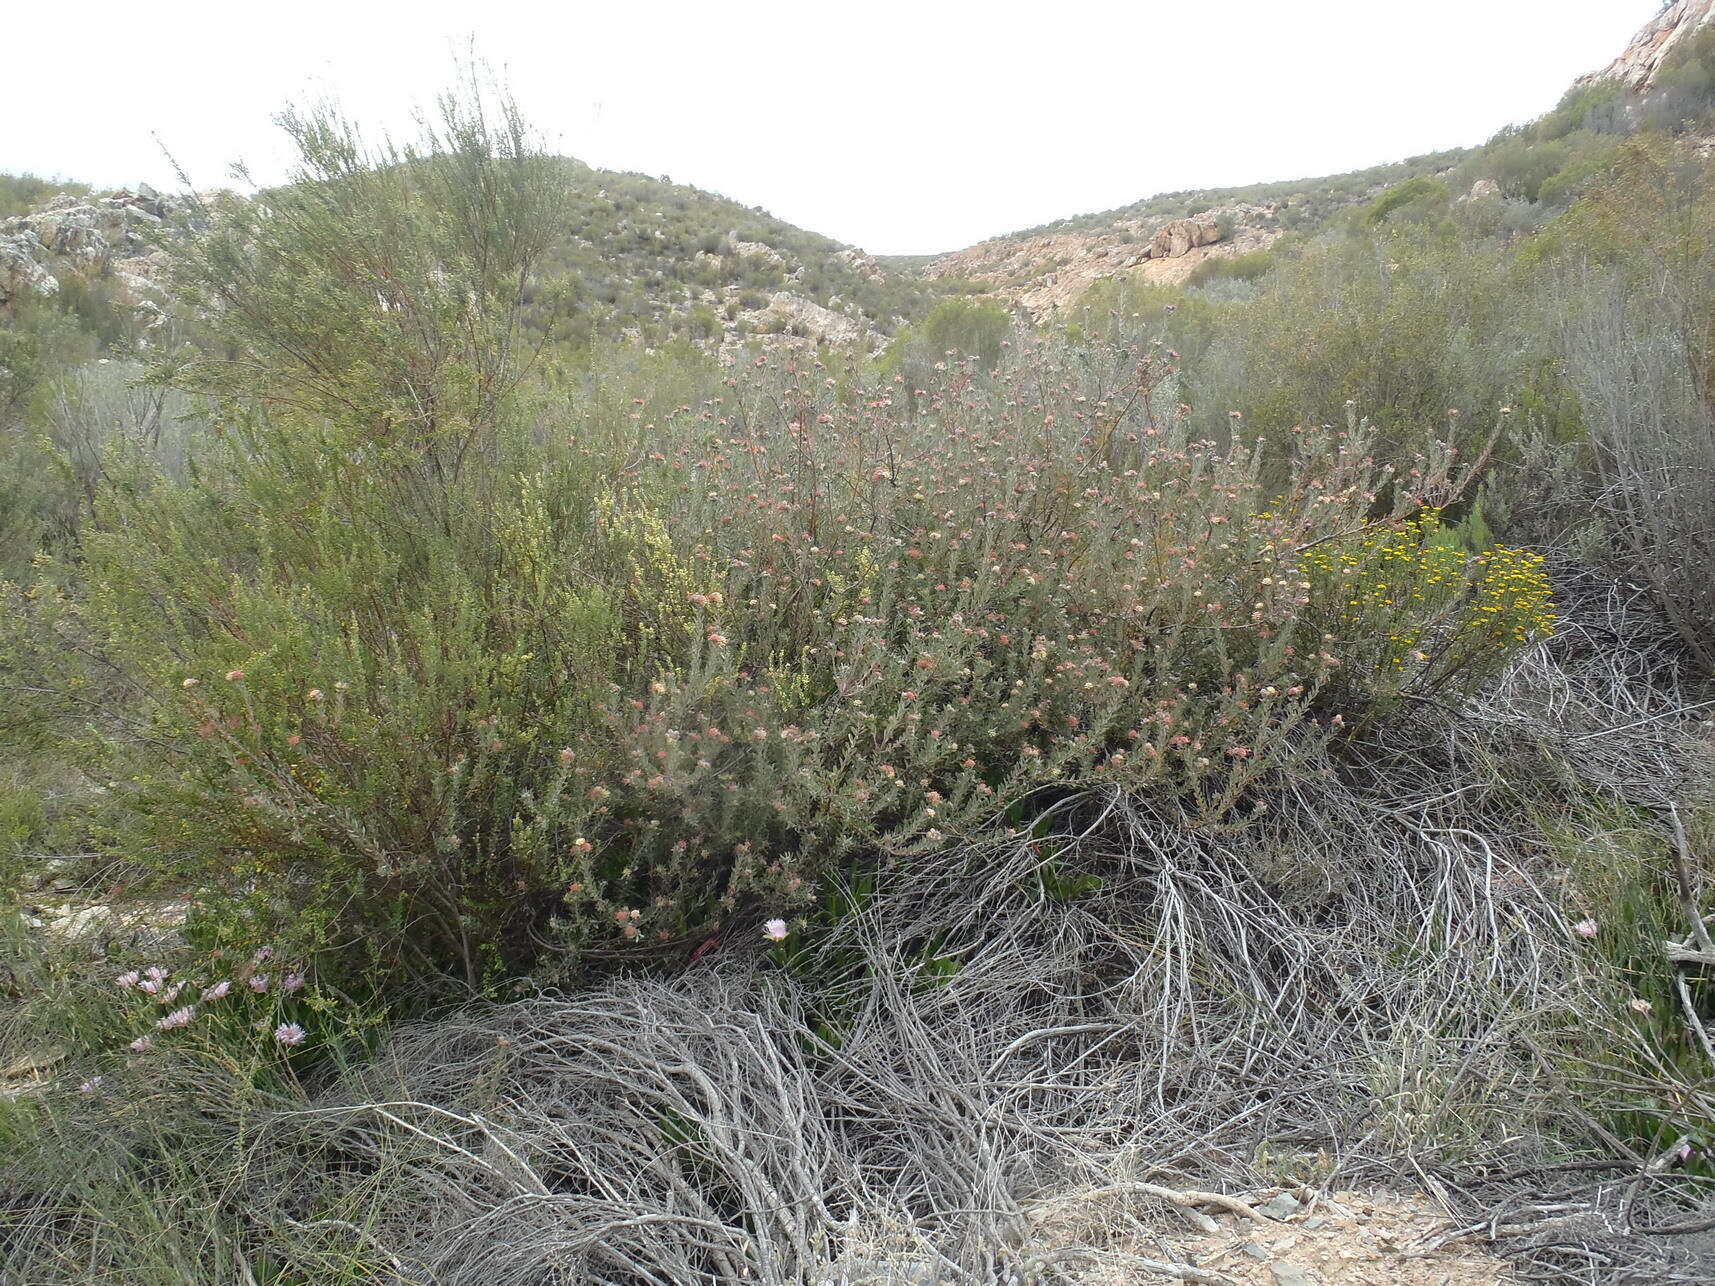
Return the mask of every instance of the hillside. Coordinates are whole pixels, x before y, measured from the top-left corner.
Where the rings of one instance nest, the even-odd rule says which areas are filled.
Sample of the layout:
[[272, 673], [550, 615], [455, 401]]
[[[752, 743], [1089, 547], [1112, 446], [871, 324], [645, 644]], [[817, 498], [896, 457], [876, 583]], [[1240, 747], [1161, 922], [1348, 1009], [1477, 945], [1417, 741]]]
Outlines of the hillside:
[[593, 335], [635, 334], [653, 344], [675, 334], [699, 340], [735, 341], [760, 333], [874, 345], [920, 312], [932, 291], [913, 276], [890, 271], [859, 250], [793, 226], [752, 207], [664, 179], [602, 171], [568, 160], [570, 200], [560, 219], [563, 233], [527, 297], [533, 313], [552, 338], [586, 342]]
[[[597, 169], [565, 159], [565, 203], [558, 212], [556, 239], [524, 297], [532, 325], [553, 342], [584, 348], [596, 338], [638, 338], [654, 346], [676, 336], [714, 345], [737, 343], [755, 336], [784, 336], [874, 347], [922, 310], [935, 290], [914, 275], [888, 270], [860, 251], [785, 223], [758, 209], [667, 180]], [[75, 287], [79, 298], [100, 295], [105, 330], [136, 330], [123, 324], [140, 304], [150, 311], [164, 300], [165, 242], [207, 224], [222, 201], [244, 199], [224, 192], [202, 201], [143, 188], [91, 194], [19, 176], [1, 176], [16, 213], [0, 220], [0, 306], [15, 298], [48, 298]]]
[[1676, 56], [1681, 56], [1702, 30], [1715, 22], [1715, 0], [1672, 0], [1655, 19], [1646, 24], [1612, 63], [1582, 79], [1580, 86], [1615, 80], [1634, 92], [1647, 93], [1657, 88], [1665, 70], [1669, 71]]
[[[1715, 0], [1677, 0], [1643, 28], [1611, 64], [1576, 81], [1555, 111], [1527, 127], [1506, 130], [1484, 146], [1446, 151], [1336, 176], [1240, 187], [1161, 194], [1108, 211], [1069, 217], [928, 259], [916, 268], [928, 279], [965, 278], [989, 295], [1041, 321], [1074, 307], [1098, 281], [1175, 285], [1232, 274], [1232, 266], [1220, 263], [1266, 250], [1290, 232], [1310, 236], [1379, 201], [1418, 202], [1439, 184], [1445, 205], [1460, 197], [1493, 195], [1543, 207], [1543, 214], [1563, 208], [1606, 163], [1617, 139], [1641, 129], [1682, 130], [1706, 116], [1715, 93]], [[1263, 265], [1256, 260], [1242, 275], [1253, 276]]]

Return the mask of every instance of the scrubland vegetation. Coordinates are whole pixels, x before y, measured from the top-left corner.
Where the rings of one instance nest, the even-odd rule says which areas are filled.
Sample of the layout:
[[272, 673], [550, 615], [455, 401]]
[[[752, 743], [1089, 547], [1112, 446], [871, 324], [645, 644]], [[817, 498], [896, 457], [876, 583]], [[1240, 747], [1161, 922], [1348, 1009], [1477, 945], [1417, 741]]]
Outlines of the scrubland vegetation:
[[[1066, 1281], [1102, 1262], [1147, 1274], [1125, 1227], [1165, 1211], [1159, 1192], [1341, 1182], [1430, 1187], [1539, 1280], [1706, 1280], [1715, 1117], [1710, 876], [1715, 844], [1714, 200], [1696, 138], [1708, 97], [1689, 54], [1670, 109], [1588, 90], [1486, 148], [1388, 174], [1402, 183], [1181, 289], [1106, 282], [1063, 320], [1032, 330], [993, 304], [880, 281], [864, 311], [905, 323], [881, 356], [758, 339], [727, 365], [689, 333], [628, 337], [591, 320], [605, 279], [567, 226], [621, 209], [645, 227], [661, 197], [547, 158], [504, 105], [457, 97], [416, 148], [367, 150], [336, 116], [288, 117], [302, 173], [176, 248], [175, 313], [146, 343], [87, 298], [16, 307], [0, 331], [0, 559], [0, 865], [19, 892], [6, 924], [0, 1061], [51, 1073], [0, 1104], [0, 1254], [17, 1282], [391, 1282]], [[116, 912], [93, 928], [40, 914], [42, 880], [62, 877]], [[697, 274], [692, 197], [638, 250]], [[1071, 1195], [1091, 1226], [1071, 1245], [1042, 1216]]]

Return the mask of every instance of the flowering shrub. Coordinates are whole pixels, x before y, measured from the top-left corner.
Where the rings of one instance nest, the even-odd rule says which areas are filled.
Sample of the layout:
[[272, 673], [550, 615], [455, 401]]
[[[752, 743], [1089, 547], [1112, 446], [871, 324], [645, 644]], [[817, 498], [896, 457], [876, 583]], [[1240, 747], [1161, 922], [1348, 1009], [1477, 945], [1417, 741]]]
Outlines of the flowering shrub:
[[[754, 353], [733, 369], [628, 351], [587, 381], [553, 369], [526, 388], [519, 329], [525, 287], [553, 239], [562, 184], [514, 114], [452, 100], [422, 146], [366, 155], [336, 118], [287, 118], [303, 157], [298, 180], [181, 251], [179, 282], [215, 339], [164, 372], [206, 398], [214, 440], [175, 482], [135, 458], [110, 462], [81, 551], [88, 598], [36, 594], [29, 610], [95, 664], [58, 686], [106, 713], [104, 773], [126, 853], [145, 853], [164, 886], [193, 896], [192, 935], [211, 952], [275, 943], [335, 976], [341, 963], [371, 984], [455, 964], [469, 981], [530, 960], [553, 938], [571, 946], [698, 942], [728, 914], [780, 921], [810, 902], [830, 865], [868, 860], [934, 861], [949, 836], [1020, 820], [1066, 794], [1108, 784], [1174, 799], [1194, 825], [1264, 804], [1268, 782], [1346, 723], [1401, 693], [1479, 678], [1540, 625], [1542, 588], [1500, 551], [1485, 564], [1433, 546], [1423, 513], [1459, 493], [1452, 452], [1377, 462], [1366, 426], [1285, 433], [1285, 449], [1193, 439], [1160, 353], [1008, 337], [988, 305], [953, 308], [897, 361]], [[983, 351], [947, 361], [923, 346], [942, 331]]]
[[1362, 686], [1374, 697], [1385, 695], [1387, 685], [1374, 684], [1375, 673], [1411, 674], [1411, 682], [1401, 688], [1422, 693], [1488, 673], [1518, 645], [1552, 634], [1555, 618], [1541, 555], [1499, 546], [1473, 555], [1442, 539], [1438, 511], [1427, 506], [1414, 516], [1383, 524], [1361, 537], [1325, 544], [1304, 554], [1303, 569], [1309, 578], [1321, 628], [1341, 640], [1353, 659], [1362, 655]]
[[1207, 822], [1264, 799], [1270, 778], [1347, 722], [1401, 693], [1475, 680], [1549, 623], [1545, 581], [1529, 557], [1500, 549], [1473, 557], [1436, 541], [1435, 509], [1458, 485], [1448, 453], [1397, 469], [1370, 458], [1367, 429], [1296, 431], [1288, 460], [1188, 438], [1182, 421], [1113, 365], [1091, 369], [1087, 354], [1030, 343], [992, 375], [957, 361], [917, 389], [881, 375], [853, 381], [797, 356], [703, 377], [702, 396], [667, 405], [612, 397], [567, 433], [504, 440], [473, 504], [417, 515], [384, 485], [330, 491], [317, 469], [291, 474], [235, 453], [203, 493], [161, 489], [91, 542], [99, 630], [148, 695], [150, 751], [130, 760], [133, 814], [150, 846], [185, 858], [208, 904], [224, 904], [215, 941], [363, 942], [371, 969], [459, 959], [474, 980], [488, 959], [528, 959], [549, 922], [574, 943], [674, 941], [747, 904], [786, 914], [810, 902], [828, 865], [876, 855], [929, 861], [947, 838], [1102, 782], [1167, 795]]

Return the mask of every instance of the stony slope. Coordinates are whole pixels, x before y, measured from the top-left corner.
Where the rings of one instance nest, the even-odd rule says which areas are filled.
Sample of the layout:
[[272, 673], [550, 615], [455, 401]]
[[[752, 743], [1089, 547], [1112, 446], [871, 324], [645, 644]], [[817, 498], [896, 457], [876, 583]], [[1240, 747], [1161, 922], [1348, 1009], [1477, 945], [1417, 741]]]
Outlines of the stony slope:
[[1419, 176], [1446, 173], [1470, 155], [1468, 150], [1453, 150], [1341, 175], [1237, 188], [1167, 193], [1112, 210], [1077, 216], [994, 239], [929, 260], [920, 270], [929, 279], [968, 277], [989, 294], [1041, 320], [1074, 304], [1096, 281], [1118, 276], [1166, 284], [1181, 284], [1203, 262], [1266, 248], [1286, 232], [1311, 230], [1344, 209], [1376, 198], [1389, 188]]
[[[569, 181], [562, 236], [528, 295], [531, 321], [551, 337], [577, 346], [599, 336], [631, 337], [657, 344], [679, 336], [729, 348], [757, 335], [795, 337], [874, 347], [922, 310], [937, 288], [916, 275], [889, 270], [862, 252], [712, 193], [648, 176], [598, 170], [568, 159]], [[99, 284], [118, 307], [150, 310], [163, 301], [165, 257], [159, 242], [199, 225], [205, 212], [190, 198], [163, 195], [146, 187], [89, 195], [59, 194], [23, 214], [0, 221], [0, 307], [17, 298], [55, 296], [73, 281]]]
[[1265, 248], [1282, 234], [1278, 206], [1244, 205], [1209, 211], [1156, 224], [1146, 220], [1122, 220], [1105, 230], [1062, 232], [1000, 238], [932, 260], [922, 271], [927, 279], [965, 278], [982, 286], [985, 293], [1027, 313], [1039, 321], [1076, 302], [1095, 282], [1120, 275], [1167, 284], [1181, 283], [1203, 261]]
[[159, 244], [161, 235], [194, 226], [198, 218], [194, 204], [183, 198], [164, 196], [143, 184], [138, 190], [119, 190], [97, 196], [57, 195], [30, 212], [0, 221], [0, 305], [23, 294], [46, 297], [58, 294], [69, 278], [108, 278], [117, 289], [120, 302], [135, 305], [160, 299], [165, 260]]
[[568, 160], [572, 172], [564, 241], [550, 257], [531, 301], [545, 327], [575, 341], [595, 333], [631, 333], [653, 342], [674, 335], [727, 343], [757, 334], [795, 335], [840, 342], [877, 343], [920, 310], [934, 289], [914, 275], [891, 271], [857, 249], [786, 223], [759, 209], [665, 179], [599, 170]]
[[1641, 29], [1622, 53], [1607, 67], [1581, 79], [1580, 85], [1605, 80], [1619, 80], [1635, 91], [1646, 92], [1652, 88], [1658, 75], [1669, 58], [1682, 43], [1702, 28], [1715, 22], [1715, 0], [1676, 0]]

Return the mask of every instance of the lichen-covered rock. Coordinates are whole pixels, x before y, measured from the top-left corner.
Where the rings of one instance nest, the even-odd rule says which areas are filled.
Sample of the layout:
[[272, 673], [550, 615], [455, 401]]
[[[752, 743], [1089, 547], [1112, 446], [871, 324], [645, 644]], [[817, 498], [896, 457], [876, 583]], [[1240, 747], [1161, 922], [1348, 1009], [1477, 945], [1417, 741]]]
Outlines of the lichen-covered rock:
[[849, 316], [818, 304], [812, 300], [786, 292], [777, 292], [771, 297], [767, 306], [745, 318], [751, 328], [758, 331], [767, 331], [781, 328], [799, 331], [811, 338], [837, 343], [851, 342], [865, 337], [867, 331]]
[[28, 230], [16, 233], [0, 232], [0, 305], [20, 296], [50, 296], [59, 290], [59, 281], [47, 268], [48, 253], [34, 233]]
[[135, 191], [123, 190], [86, 198], [69, 195], [58, 196], [38, 210], [0, 221], [0, 304], [24, 294], [51, 295], [60, 289], [60, 278], [71, 272], [86, 277], [113, 276], [134, 303], [157, 295], [165, 261], [158, 248], [162, 232], [195, 226], [197, 215], [192, 203], [182, 198], [165, 197], [145, 184]]

